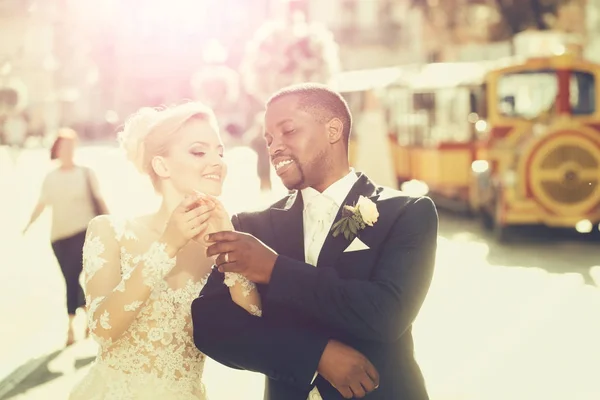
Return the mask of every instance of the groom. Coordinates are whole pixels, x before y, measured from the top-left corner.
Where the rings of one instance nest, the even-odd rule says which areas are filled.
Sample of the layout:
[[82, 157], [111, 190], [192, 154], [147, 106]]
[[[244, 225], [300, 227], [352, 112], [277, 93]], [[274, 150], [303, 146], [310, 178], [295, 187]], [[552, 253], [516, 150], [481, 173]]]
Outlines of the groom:
[[[265, 139], [277, 173], [291, 194], [263, 211], [232, 216], [236, 232], [220, 232], [209, 235], [208, 256], [217, 256], [216, 266], [200, 296], [192, 305], [195, 344], [204, 354], [229, 367], [259, 372], [267, 376], [265, 400], [294, 400], [321, 399], [363, 398], [389, 400], [428, 400], [423, 377], [414, 357], [411, 328], [430, 286], [435, 260], [438, 220], [435, 204], [427, 197], [410, 197], [398, 191], [377, 186], [364, 175], [350, 169], [348, 159], [348, 144], [352, 119], [347, 104], [339, 94], [321, 85], [305, 84], [288, 87], [274, 95], [267, 104], [265, 119]], [[238, 272], [257, 284], [262, 299], [263, 317], [252, 316], [231, 300], [221, 272]]]

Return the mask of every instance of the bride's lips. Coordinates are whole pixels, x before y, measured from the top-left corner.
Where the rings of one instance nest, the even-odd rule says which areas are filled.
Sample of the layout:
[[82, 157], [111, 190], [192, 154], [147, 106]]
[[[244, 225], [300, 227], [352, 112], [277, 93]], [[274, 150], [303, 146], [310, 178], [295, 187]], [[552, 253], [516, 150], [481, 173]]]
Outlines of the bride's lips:
[[274, 166], [277, 174], [280, 176], [283, 174], [292, 167], [294, 163], [295, 163], [293, 159], [289, 158], [280, 158], [272, 161], [272, 163]]

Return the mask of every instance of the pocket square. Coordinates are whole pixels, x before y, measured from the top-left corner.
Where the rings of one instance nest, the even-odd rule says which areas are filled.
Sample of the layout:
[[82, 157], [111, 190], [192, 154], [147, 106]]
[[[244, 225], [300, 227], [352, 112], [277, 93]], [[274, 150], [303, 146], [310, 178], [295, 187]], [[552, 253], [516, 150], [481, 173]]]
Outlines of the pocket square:
[[345, 252], [351, 252], [370, 249], [368, 246], [357, 237], [355, 237], [355, 238], [350, 244], [344, 251]]

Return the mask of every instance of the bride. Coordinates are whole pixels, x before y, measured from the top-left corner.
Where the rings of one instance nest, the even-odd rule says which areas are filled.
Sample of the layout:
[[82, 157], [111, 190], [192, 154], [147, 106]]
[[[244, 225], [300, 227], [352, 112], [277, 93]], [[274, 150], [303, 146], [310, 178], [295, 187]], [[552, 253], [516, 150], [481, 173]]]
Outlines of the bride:
[[[97, 217], [90, 222], [83, 251], [86, 299], [90, 332], [99, 345], [97, 358], [89, 373], [72, 391], [70, 400], [147, 399], [207, 399], [202, 380], [205, 357], [193, 344], [190, 305], [202, 288], [213, 264], [213, 259], [205, 256], [206, 245], [201, 240], [207, 232], [233, 230], [229, 217], [215, 196], [220, 195], [227, 168], [223, 161], [223, 148], [213, 111], [198, 103], [188, 103], [163, 110], [144, 108], [130, 118], [121, 134], [121, 142], [129, 158], [138, 169], [149, 176], [155, 189], [162, 197], [161, 207], [153, 214], [128, 220], [107, 216]], [[235, 302], [254, 315], [261, 316], [260, 299], [253, 284], [238, 274], [230, 274], [225, 281]]]

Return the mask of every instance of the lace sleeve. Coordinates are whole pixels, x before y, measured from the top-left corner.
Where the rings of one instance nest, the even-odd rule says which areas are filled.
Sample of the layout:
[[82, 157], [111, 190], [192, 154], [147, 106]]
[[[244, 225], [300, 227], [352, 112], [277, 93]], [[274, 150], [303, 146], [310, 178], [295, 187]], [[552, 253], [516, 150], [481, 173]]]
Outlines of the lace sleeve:
[[226, 272], [224, 282], [229, 288], [232, 300], [251, 314], [257, 316], [262, 316], [261, 303], [260, 296], [254, 283], [250, 281], [242, 275], [237, 273]]
[[175, 258], [170, 258], [165, 251], [165, 245], [157, 242], [152, 243], [145, 253], [133, 259], [133, 268], [122, 275], [120, 253], [120, 245], [116, 237], [116, 233], [108, 216], [100, 216], [95, 218], [90, 222], [83, 251], [83, 263], [85, 278], [85, 286], [88, 320], [90, 331], [96, 341], [103, 347], [107, 347], [127, 330], [135, 318], [141, 306], [149, 297], [154, 287], [175, 265]]

